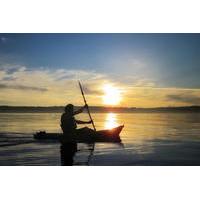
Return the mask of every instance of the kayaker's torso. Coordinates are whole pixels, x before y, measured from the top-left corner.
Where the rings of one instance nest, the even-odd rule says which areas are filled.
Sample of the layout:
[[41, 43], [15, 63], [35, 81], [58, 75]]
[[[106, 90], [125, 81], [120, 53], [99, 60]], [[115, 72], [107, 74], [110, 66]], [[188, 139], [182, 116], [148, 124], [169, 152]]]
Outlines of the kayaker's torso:
[[63, 113], [61, 117], [61, 127], [63, 131], [63, 133], [67, 134], [68, 133], [72, 133], [77, 128], [76, 121], [73, 115], [70, 115], [66, 113]]

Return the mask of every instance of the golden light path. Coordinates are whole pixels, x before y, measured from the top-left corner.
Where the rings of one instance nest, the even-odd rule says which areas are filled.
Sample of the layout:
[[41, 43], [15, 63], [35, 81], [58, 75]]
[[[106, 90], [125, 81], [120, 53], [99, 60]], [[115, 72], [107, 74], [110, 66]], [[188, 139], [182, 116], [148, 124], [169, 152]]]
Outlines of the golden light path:
[[105, 84], [103, 87], [104, 94], [103, 97], [103, 101], [105, 105], [110, 105], [112, 106], [117, 105], [119, 104], [121, 100], [121, 96], [120, 91], [119, 89], [115, 87], [110, 84]]
[[118, 126], [117, 119], [117, 114], [113, 113], [108, 113], [106, 117], [104, 128], [105, 126], [105, 129], [111, 129], [117, 126]]

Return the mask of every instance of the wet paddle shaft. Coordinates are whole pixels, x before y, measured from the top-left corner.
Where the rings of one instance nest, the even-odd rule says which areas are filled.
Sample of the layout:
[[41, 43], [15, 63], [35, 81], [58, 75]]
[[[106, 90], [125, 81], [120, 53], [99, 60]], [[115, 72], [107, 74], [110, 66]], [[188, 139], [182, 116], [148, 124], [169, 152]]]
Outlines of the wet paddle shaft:
[[[87, 110], [89, 117], [92, 122], [93, 129], [96, 131], [96, 129], [93, 121], [90, 113], [89, 107], [87, 105]], [[81, 81], [78, 81], [81, 92], [84, 100], [84, 103], [87, 104], [84, 93], [82, 87], [81, 83], [79, 82]]]

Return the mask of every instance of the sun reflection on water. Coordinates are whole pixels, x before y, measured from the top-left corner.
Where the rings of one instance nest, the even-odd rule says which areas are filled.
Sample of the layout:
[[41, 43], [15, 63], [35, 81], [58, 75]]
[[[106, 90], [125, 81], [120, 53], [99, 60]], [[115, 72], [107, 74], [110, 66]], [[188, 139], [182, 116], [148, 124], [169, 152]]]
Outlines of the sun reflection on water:
[[108, 113], [106, 116], [105, 123], [104, 127], [107, 129], [111, 129], [117, 126], [118, 125], [117, 120], [117, 114], [115, 113]]

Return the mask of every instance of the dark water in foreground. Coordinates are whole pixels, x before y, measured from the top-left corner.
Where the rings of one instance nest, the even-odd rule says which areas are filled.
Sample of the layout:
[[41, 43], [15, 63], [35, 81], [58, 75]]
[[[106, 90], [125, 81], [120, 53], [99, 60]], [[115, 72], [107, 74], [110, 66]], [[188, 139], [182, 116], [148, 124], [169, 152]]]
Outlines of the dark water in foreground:
[[[164, 165], [200, 165], [200, 113], [112, 113], [92, 113], [97, 129], [111, 128], [120, 124], [124, 124], [125, 126], [121, 134], [123, 145], [99, 143], [95, 145], [95, 149], [89, 165]], [[61, 165], [60, 158], [60, 143], [39, 143], [33, 140], [32, 133], [39, 130], [45, 130], [48, 132], [60, 132], [59, 121], [60, 113], [0, 113], [0, 165]], [[86, 144], [78, 144], [79, 151], [75, 154], [74, 161], [74, 165], [85, 165], [90, 153]], [[88, 119], [86, 114], [79, 115], [79, 119]]]

